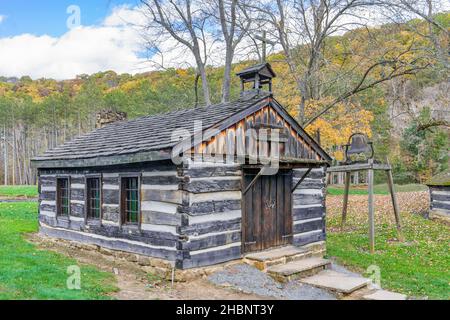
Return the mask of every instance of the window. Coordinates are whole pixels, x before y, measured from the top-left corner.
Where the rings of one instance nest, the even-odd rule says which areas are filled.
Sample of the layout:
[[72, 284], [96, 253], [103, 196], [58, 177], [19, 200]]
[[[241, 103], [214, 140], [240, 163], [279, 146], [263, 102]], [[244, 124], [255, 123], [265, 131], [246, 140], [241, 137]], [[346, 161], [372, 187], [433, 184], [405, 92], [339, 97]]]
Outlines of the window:
[[101, 183], [100, 178], [86, 178], [86, 184], [87, 188], [86, 193], [87, 197], [86, 201], [87, 205], [87, 219], [100, 219], [101, 215]]
[[69, 216], [70, 209], [69, 186], [69, 179], [67, 178], [58, 178], [57, 181], [57, 214], [61, 216]]
[[139, 177], [122, 177], [121, 182], [121, 208], [122, 222], [126, 224], [139, 224], [139, 210], [140, 212], [139, 203], [140, 202], [139, 195]]

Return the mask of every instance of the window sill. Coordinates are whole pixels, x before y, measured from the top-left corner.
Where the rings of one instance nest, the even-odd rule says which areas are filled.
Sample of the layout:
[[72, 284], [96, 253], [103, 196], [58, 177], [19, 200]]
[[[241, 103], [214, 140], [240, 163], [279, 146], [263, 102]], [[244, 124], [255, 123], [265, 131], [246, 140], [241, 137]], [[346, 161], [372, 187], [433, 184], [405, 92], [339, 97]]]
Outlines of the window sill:
[[128, 232], [130, 233], [134, 231], [139, 231], [140, 233], [140, 228], [139, 224], [133, 224], [127, 223], [122, 225], [121, 227], [123, 231]]
[[86, 225], [91, 226], [101, 226], [101, 220], [99, 219], [88, 218], [86, 221]]

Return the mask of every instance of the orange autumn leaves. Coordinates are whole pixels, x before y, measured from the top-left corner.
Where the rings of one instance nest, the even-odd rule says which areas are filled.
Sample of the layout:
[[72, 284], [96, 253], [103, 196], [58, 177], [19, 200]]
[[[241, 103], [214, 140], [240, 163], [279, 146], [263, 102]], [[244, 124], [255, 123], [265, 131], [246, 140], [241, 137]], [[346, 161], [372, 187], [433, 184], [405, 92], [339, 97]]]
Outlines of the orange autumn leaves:
[[[321, 145], [330, 155], [338, 160], [343, 160], [343, 151], [339, 147], [347, 143], [350, 135], [356, 132], [364, 133], [370, 138], [372, 135], [371, 124], [374, 120], [374, 116], [372, 112], [357, 104], [350, 102], [340, 103], [335, 106], [326, 114], [305, 128], [308, 133], [314, 137], [317, 131], [320, 129]], [[321, 110], [330, 103], [332, 102], [333, 97], [329, 97], [319, 100], [310, 100], [305, 108], [305, 114], [307, 119]], [[291, 115], [296, 118], [298, 114], [298, 108], [288, 108]], [[279, 99], [290, 106], [292, 106], [294, 101], [283, 101], [287, 99]], [[296, 97], [295, 102], [299, 99]]]
[[[329, 154], [338, 160], [343, 160], [343, 155], [342, 150], [333, 148], [336, 146], [341, 146], [347, 143], [349, 138], [352, 133], [359, 132], [363, 133], [371, 137], [372, 133], [371, 128], [371, 123], [374, 118], [372, 112], [361, 108], [351, 103], [340, 103], [334, 107], [333, 111], [330, 114], [318, 119], [306, 128], [307, 132], [312, 135], [318, 130], [320, 130], [321, 146], [331, 153]], [[315, 113], [319, 110], [321, 110], [322, 101], [310, 101], [305, 111], [307, 115]]]

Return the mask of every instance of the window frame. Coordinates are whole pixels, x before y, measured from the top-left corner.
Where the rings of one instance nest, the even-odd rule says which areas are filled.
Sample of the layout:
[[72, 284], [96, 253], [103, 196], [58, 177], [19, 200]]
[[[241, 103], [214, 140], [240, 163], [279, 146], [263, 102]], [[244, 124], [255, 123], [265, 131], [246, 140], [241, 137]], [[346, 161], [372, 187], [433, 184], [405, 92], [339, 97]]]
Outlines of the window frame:
[[[121, 227], [137, 227], [139, 230], [141, 227], [142, 218], [141, 205], [141, 173], [124, 173], [119, 175], [119, 202], [120, 224]], [[137, 204], [138, 207], [137, 212], [137, 223], [131, 222], [127, 222], [126, 211], [126, 189], [124, 184], [126, 180], [132, 178], [137, 178], [137, 197], [138, 195]]]
[[[90, 221], [99, 222], [102, 220], [103, 216], [103, 182], [102, 175], [100, 174], [87, 174], [89, 175], [85, 175], [85, 220], [86, 222]], [[89, 180], [92, 179], [98, 179], [99, 183], [99, 202], [100, 200], [99, 207], [99, 217], [97, 218], [90, 215], [91, 206], [90, 205], [90, 191]]]
[[[69, 220], [70, 219], [71, 211], [71, 180], [69, 175], [57, 175], [56, 178], [56, 190], [55, 194], [56, 200], [56, 218], [59, 219], [65, 219]], [[67, 214], [62, 214], [61, 197], [61, 191], [59, 181], [61, 181], [62, 180], [66, 180], [67, 182], [67, 189], [68, 209]]]

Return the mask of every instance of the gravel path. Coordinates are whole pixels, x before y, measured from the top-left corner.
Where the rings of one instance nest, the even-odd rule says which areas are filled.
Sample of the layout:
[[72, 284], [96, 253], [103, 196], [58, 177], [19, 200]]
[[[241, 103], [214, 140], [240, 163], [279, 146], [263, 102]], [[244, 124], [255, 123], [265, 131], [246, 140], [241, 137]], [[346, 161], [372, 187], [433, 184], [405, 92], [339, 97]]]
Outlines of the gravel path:
[[279, 299], [298, 300], [336, 300], [335, 296], [324, 290], [313, 287], [296, 281], [292, 281], [286, 284], [282, 284], [276, 281], [266, 274], [251, 266], [244, 264], [238, 264], [224, 269], [209, 276], [208, 280], [217, 285], [236, 289], [240, 291]]

